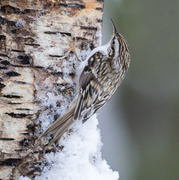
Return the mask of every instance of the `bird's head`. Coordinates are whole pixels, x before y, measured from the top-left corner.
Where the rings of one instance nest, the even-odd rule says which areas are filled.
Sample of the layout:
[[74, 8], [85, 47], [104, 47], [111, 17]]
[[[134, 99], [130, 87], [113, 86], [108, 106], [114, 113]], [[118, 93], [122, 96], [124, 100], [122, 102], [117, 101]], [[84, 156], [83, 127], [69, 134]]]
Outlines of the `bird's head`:
[[114, 59], [117, 59], [122, 60], [124, 58], [130, 59], [129, 50], [127, 42], [121, 34], [117, 32], [116, 26], [115, 25], [112, 19], [111, 20], [113, 28], [113, 35], [110, 41], [110, 43], [108, 49], [108, 56]]

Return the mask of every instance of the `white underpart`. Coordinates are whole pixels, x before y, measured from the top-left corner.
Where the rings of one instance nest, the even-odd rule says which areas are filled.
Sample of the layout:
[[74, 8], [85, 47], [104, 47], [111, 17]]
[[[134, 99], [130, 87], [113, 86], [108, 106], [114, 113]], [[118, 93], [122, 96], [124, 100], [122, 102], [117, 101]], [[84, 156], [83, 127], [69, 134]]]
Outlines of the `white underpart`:
[[79, 78], [84, 68], [84, 67], [88, 65], [88, 59], [97, 52], [101, 52], [103, 55], [107, 55], [109, 53], [107, 52], [109, 45], [110, 47], [110, 44], [111, 40], [105, 45], [103, 45], [96, 48], [91, 51], [85, 60], [81, 62], [81, 63], [77, 69], [77, 77]]
[[118, 51], [119, 53], [119, 43], [117, 39], [115, 39], [115, 54], [114, 59], [118, 58], [119, 54]]

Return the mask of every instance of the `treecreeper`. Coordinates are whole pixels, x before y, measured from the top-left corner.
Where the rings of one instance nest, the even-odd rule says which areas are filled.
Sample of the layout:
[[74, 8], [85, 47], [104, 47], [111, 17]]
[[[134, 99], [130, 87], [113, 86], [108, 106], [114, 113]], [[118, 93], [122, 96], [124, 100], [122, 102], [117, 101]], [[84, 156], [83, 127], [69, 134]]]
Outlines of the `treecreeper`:
[[123, 80], [128, 70], [130, 62], [130, 57], [129, 48], [127, 42], [121, 34], [117, 32], [116, 26], [112, 20], [111, 20], [113, 28], [113, 35], [109, 42], [105, 45], [99, 46], [92, 50], [91, 52], [84, 61], [82, 61], [78, 69], [79, 75], [77, 85], [78, 83], [78, 91], [77, 95], [73, 101], [72, 107], [63, 115], [56, 120], [38, 139], [38, 142], [43, 137], [49, 135], [53, 136], [49, 143], [45, 148], [46, 149], [54, 143], [58, 143], [63, 135], [76, 120], [81, 120], [79, 121], [85, 122], [94, 114], [105, 105], [112, 96]]

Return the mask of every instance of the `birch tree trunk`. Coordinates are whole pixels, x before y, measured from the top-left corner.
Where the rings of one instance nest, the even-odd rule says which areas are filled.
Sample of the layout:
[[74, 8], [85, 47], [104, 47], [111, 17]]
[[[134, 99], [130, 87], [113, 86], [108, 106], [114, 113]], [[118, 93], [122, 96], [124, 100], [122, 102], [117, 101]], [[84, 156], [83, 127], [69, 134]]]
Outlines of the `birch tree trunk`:
[[[76, 52], [86, 51], [99, 45], [101, 41], [101, 31], [103, 4], [103, 0], [8, 0], [0, 0], [0, 97], [0, 179], [18, 179], [22, 175], [32, 178], [41, 173], [41, 169], [39, 166], [44, 159], [42, 153], [34, 144], [40, 132], [41, 122], [47, 118], [51, 119], [51, 122], [59, 117], [62, 109], [67, 108], [74, 96], [76, 89], [74, 81], [75, 77], [75, 68], [79, 62], [72, 51], [69, 51], [72, 45], [72, 36], [76, 38], [75, 45]], [[59, 107], [59, 110], [54, 109], [55, 105]]]

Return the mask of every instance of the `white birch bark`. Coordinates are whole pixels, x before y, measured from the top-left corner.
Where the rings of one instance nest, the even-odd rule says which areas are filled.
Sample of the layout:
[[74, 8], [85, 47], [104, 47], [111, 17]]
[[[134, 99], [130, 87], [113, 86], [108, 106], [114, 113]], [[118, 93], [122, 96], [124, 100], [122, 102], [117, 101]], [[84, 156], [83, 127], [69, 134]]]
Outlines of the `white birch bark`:
[[[38, 165], [44, 160], [43, 154], [39, 150], [34, 143], [40, 132], [41, 122], [45, 119], [50, 117], [52, 121], [60, 116], [62, 111], [66, 108], [67, 110], [69, 104], [73, 98], [76, 91], [74, 81], [76, 75], [75, 71], [78, 61], [75, 57], [73, 52], [70, 52], [67, 57], [64, 57], [65, 53], [69, 51], [71, 47], [71, 36], [76, 37], [75, 47], [77, 52], [81, 52], [97, 46], [101, 43], [101, 33], [103, 4], [102, 0], [45, 0], [1, 0], [0, 3], [1, 8], [0, 13], [0, 103], [0, 179], [18, 179], [22, 175], [32, 178], [41, 173], [41, 169]], [[59, 106], [59, 110], [55, 108], [55, 106]], [[50, 124], [45, 124], [44, 128]]]

